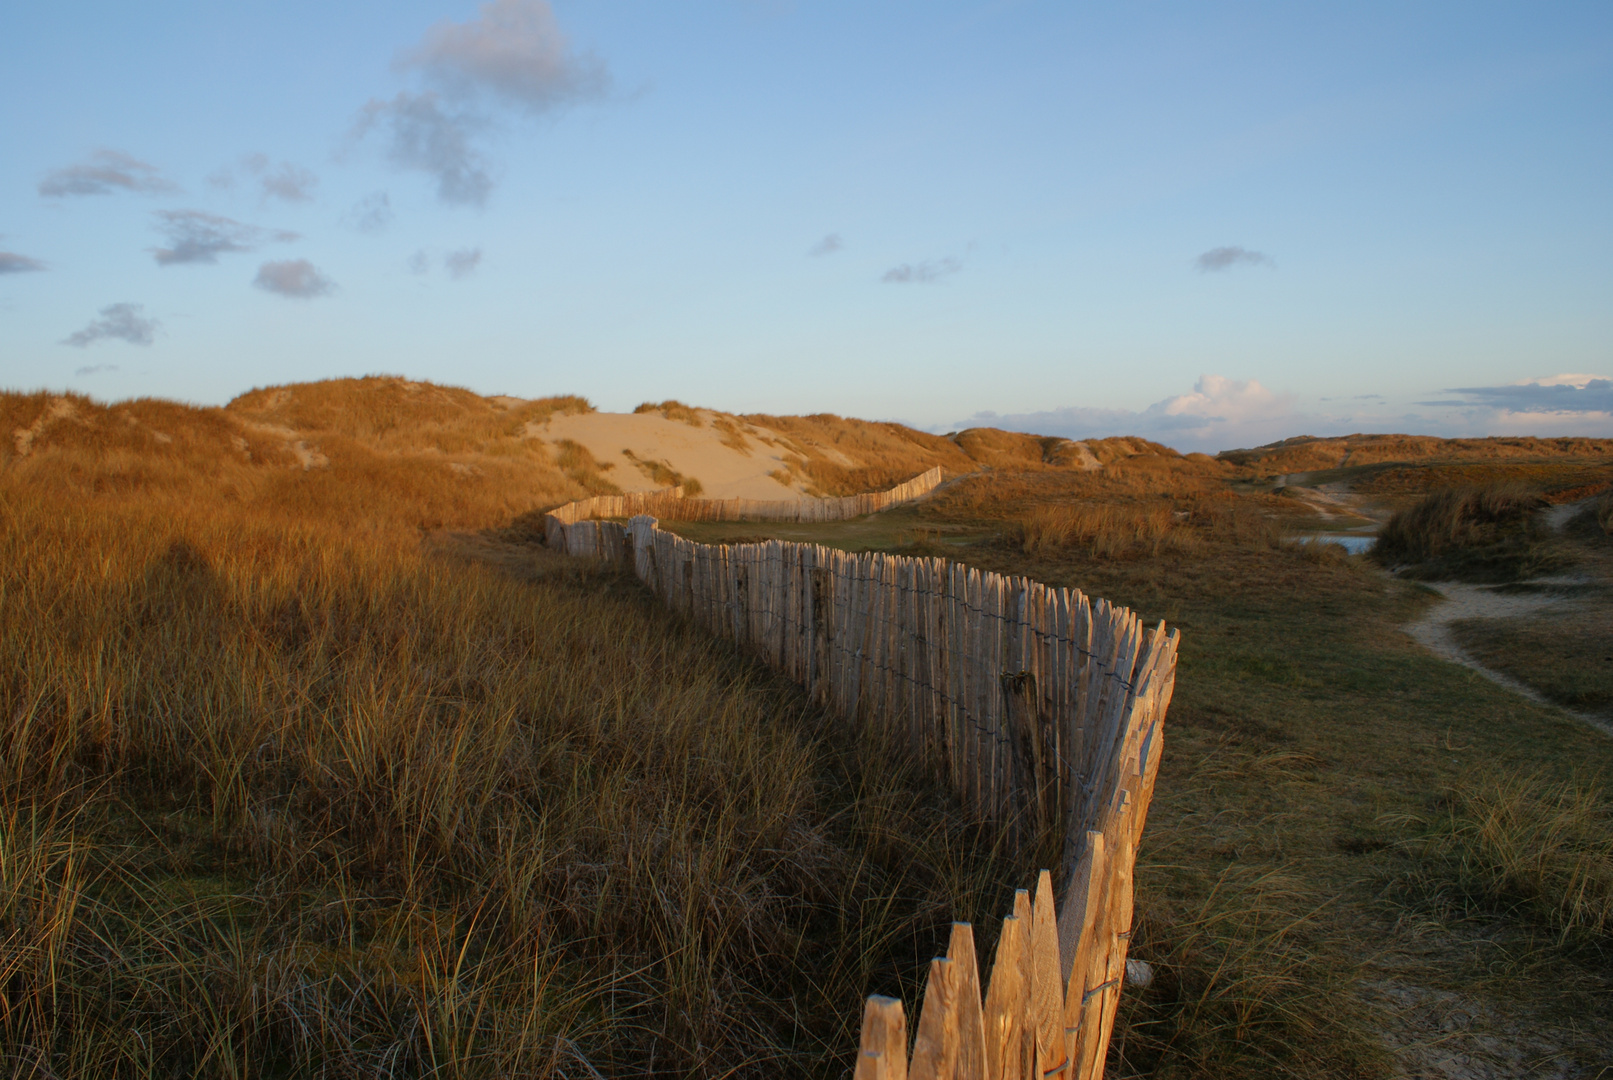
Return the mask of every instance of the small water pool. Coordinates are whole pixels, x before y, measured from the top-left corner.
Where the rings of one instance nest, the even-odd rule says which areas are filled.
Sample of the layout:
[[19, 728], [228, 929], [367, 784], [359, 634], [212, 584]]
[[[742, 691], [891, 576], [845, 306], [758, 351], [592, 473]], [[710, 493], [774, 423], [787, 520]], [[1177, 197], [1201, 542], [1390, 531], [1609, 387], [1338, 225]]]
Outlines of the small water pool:
[[1303, 543], [1335, 543], [1341, 545], [1351, 554], [1361, 554], [1370, 550], [1377, 540], [1377, 536], [1368, 534], [1311, 534], [1299, 538]]

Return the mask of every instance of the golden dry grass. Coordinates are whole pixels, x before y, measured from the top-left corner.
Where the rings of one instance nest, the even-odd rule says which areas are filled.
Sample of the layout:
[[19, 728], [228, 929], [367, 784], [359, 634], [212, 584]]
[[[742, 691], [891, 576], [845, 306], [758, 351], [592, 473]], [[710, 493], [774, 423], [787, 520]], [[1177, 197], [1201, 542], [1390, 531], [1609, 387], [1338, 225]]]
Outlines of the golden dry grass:
[[[586, 408], [579, 398], [511, 404], [384, 378], [255, 391], [226, 409], [0, 394], [0, 1055], [10, 1076], [330, 1076], [839, 1075], [848, 1069], [861, 995], [881, 991], [917, 1000], [917, 979], [952, 916], [990, 927], [1029, 873], [956, 829], [946, 801], [729, 650], [668, 620], [632, 583], [523, 546], [514, 520], [588, 492], [589, 468], [520, 437], [533, 408]], [[1113, 1061], [1122, 1076], [1376, 1076], [1375, 1023], [1358, 1015], [1361, 941], [1395, 942], [1398, 924], [1372, 909], [1389, 859], [1446, 867], [1432, 846], [1408, 854], [1382, 810], [1420, 810], [1457, 767], [1452, 745], [1497, 762], [1604, 761], [1572, 732], [1479, 679], [1464, 681], [1387, 633], [1422, 602], [1329, 551], [1272, 546], [1272, 522], [1293, 501], [1227, 486], [1248, 469], [1127, 439], [1088, 443], [1104, 469], [1085, 473], [1053, 442], [980, 437], [1000, 464], [903, 517], [916, 528], [999, 535], [961, 554], [983, 566], [1089, 590], [1185, 626], [1183, 664], [1162, 779], [1139, 873], [1138, 955], [1157, 964], [1159, 980], [1126, 1000]], [[815, 484], [904, 479], [934, 463], [957, 475], [983, 469], [957, 442], [889, 425], [800, 417], [788, 434]], [[1561, 873], [1548, 867], [1535, 893], [1484, 902], [1561, 932]], [[1560, 1009], [1600, 1017], [1571, 966]], [[1471, 986], [1473, 971], [1449, 960], [1452, 986]]]
[[655, 412], [670, 420], [679, 421], [695, 427], [703, 427], [703, 422], [697, 410], [676, 400], [669, 399], [660, 403], [646, 402], [641, 404], [634, 409], [634, 414], [641, 414]]
[[1467, 910], [1501, 911], [1541, 925], [1561, 944], [1605, 950], [1613, 943], [1613, 801], [1598, 783], [1541, 774], [1506, 774], [1493, 770], [1478, 770], [1446, 789], [1441, 815], [1423, 823], [1427, 833], [1413, 842], [1425, 864], [1416, 885], [1441, 904]]
[[235, 448], [244, 426], [228, 412], [167, 405], [3, 395], [0, 420], [31, 436], [0, 454], [0, 1030], [5, 1072], [19, 1076], [403, 1076], [829, 1074], [845, 1068], [864, 992], [905, 992], [949, 916], [1000, 909], [1019, 874], [953, 825], [947, 804], [876, 751], [845, 739], [794, 690], [661, 613], [631, 584], [510, 543], [448, 541], [422, 527], [488, 528], [576, 490], [545, 457], [503, 476], [464, 474], [417, 450], [378, 451], [349, 434], [324, 438], [325, 465], [307, 468], [279, 436]]

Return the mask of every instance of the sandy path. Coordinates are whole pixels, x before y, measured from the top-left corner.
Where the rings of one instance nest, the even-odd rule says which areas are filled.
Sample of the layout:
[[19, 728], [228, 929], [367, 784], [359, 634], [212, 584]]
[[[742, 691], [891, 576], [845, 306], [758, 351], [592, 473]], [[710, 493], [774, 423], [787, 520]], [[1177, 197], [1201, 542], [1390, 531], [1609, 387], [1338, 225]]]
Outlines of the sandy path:
[[[1440, 657], [1466, 666], [1527, 699], [1564, 712], [1613, 738], [1613, 724], [1605, 718], [1565, 707], [1555, 703], [1525, 684], [1481, 664], [1458, 645], [1450, 628], [1453, 623], [1469, 619], [1520, 619], [1570, 607], [1576, 603], [1574, 598], [1548, 592], [1534, 593], [1502, 593], [1491, 587], [1457, 583], [1429, 583], [1429, 587], [1442, 594], [1444, 602], [1435, 604], [1419, 619], [1403, 627], [1412, 638]], [[1587, 581], [1576, 577], [1549, 577], [1532, 580], [1531, 585], [1583, 586]]]

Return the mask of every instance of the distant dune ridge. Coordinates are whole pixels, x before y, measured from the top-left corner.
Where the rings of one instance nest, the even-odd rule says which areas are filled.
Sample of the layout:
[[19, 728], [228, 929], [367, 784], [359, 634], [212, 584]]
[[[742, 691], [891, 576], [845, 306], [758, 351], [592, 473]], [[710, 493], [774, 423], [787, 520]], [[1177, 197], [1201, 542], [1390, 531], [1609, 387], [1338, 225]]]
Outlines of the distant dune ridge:
[[[1406, 435], [1303, 436], [1209, 458], [1131, 436], [1079, 441], [981, 427], [939, 436], [899, 424], [819, 414], [805, 416], [735, 415], [669, 401], [644, 404], [629, 414], [602, 413], [577, 395], [528, 399], [494, 396], [392, 376], [370, 376], [254, 389], [217, 409], [144, 398], [106, 404], [76, 394], [0, 393], [0, 464], [98, 492], [223, 486], [245, 498], [266, 484], [294, 503], [342, 498], [346, 510], [361, 512], [353, 491], [382, 503], [409, 504], [423, 527], [483, 527], [589, 495], [648, 491], [681, 484], [690, 496], [777, 499], [849, 495], [888, 487], [938, 465], [950, 477], [983, 472], [1107, 474], [1110, 466], [1221, 478], [1243, 473], [1266, 476], [1395, 461], [1576, 459], [1613, 462], [1613, 440], [1508, 438], [1450, 440]], [[342, 492], [313, 478], [328, 471], [343, 478]]]
[[1255, 448], [1223, 451], [1218, 459], [1272, 473], [1313, 471], [1388, 463], [1447, 460], [1476, 461], [1522, 461], [1560, 459], [1596, 459], [1613, 462], [1613, 439], [1574, 437], [1541, 438], [1508, 436], [1452, 439], [1402, 434], [1358, 434], [1336, 437], [1297, 436]]

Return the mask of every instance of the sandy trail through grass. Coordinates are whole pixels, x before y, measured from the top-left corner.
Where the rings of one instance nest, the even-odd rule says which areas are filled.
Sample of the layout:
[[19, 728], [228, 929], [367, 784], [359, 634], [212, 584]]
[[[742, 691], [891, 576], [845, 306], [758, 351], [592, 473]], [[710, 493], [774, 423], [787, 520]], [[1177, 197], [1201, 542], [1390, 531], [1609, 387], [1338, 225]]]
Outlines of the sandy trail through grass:
[[1405, 632], [1435, 655], [1474, 670], [1503, 687], [1538, 704], [1558, 708], [1605, 735], [1613, 738], [1613, 722], [1609, 718], [1555, 703], [1539, 691], [1510, 676], [1485, 665], [1461, 647], [1452, 629], [1454, 624], [1478, 619], [1516, 621], [1555, 613], [1568, 614], [1584, 607], [1584, 601], [1570, 591], [1591, 583], [1584, 576], [1554, 576], [1521, 583], [1532, 591], [1518, 591], [1516, 586], [1489, 586], [1451, 582], [1427, 583], [1426, 587], [1438, 593], [1444, 600], [1428, 608], [1418, 619], [1404, 626]]

